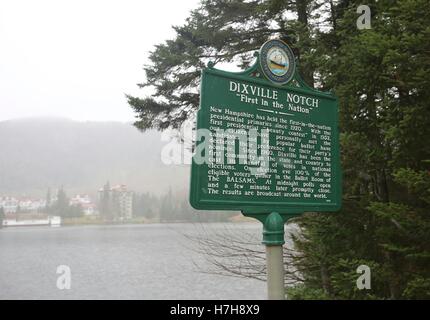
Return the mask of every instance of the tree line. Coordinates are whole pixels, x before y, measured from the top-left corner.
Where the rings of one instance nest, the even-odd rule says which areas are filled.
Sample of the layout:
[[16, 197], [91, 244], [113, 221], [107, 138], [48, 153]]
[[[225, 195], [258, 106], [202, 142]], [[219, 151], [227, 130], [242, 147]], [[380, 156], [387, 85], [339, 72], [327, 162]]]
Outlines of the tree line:
[[0, 228], [4, 227], [3, 226], [3, 219], [4, 221], [6, 217], [5, 212], [3, 207], [0, 207]]
[[73, 205], [70, 204], [70, 200], [66, 192], [62, 186], [58, 189], [56, 200], [52, 201], [51, 195], [51, 191], [48, 190], [46, 198], [46, 207], [44, 211], [48, 214], [55, 216], [59, 216], [63, 218], [71, 218], [82, 217], [84, 214], [82, 207], [79, 204]]
[[154, 221], [165, 222], [227, 222], [236, 213], [224, 212], [204, 212], [196, 210], [190, 206], [187, 195], [183, 193], [174, 194], [170, 188], [167, 193], [160, 196], [156, 196], [149, 193], [135, 193], [133, 196], [133, 217], [143, 217]]

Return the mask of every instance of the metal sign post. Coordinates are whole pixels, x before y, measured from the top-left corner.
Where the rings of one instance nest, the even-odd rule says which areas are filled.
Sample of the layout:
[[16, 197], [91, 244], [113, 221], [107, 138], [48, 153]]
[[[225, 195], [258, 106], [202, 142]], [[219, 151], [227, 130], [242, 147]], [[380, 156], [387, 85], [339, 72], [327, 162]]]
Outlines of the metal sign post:
[[267, 273], [268, 300], [285, 300], [284, 275], [283, 246], [284, 242], [284, 221], [280, 214], [276, 212], [273, 212], [268, 215], [264, 224], [263, 235], [263, 243], [266, 247]]
[[283, 245], [266, 245], [267, 272], [267, 280], [268, 300], [285, 300], [284, 276], [283, 253]]

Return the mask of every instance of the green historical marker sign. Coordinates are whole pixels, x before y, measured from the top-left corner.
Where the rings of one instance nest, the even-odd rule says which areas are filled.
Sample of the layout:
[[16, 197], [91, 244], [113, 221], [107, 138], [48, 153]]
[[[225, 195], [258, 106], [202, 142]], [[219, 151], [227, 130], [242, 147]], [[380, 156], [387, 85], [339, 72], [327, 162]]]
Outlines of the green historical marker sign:
[[239, 210], [243, 213], [261, 219], [274, 211], [288, 217], [308, 211], [337, 211], [341, 205], [341, 177], [339, 152], [338, 111], [338, 100], [333, 94], [318, 91], [306, 85], [299, 77], [294, 56], [291, 50], [284, 42], [277, 40], [270, 40], [262, 46], [255, 64], [244, 72], [235, 73], [218, 70], [211, 65], [202, 72], [200, 109], [197, 114], [197, 139], [192, 164], [190, 198], [191, 205], [196, 209], [217, 210]]

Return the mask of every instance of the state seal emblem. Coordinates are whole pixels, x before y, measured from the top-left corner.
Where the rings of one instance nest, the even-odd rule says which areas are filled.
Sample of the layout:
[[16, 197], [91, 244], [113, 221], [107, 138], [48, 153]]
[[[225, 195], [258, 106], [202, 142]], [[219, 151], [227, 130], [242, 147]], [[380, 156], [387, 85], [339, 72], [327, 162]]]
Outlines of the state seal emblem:
[[295, 70], [295, 59], [292, 51], [287, 44], [280, 40], [270, 40], [263, 44], [260, 50], [260, 62], [262, 71], [266, 78], [275, 83], [281, 85], [286, 83], [291, 80], [294, 74]]

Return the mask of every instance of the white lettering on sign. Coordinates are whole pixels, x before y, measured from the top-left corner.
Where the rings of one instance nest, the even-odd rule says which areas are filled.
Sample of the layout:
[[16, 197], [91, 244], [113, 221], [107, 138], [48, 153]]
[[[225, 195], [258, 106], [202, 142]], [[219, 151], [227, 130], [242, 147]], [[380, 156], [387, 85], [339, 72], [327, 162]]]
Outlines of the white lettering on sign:
[[[272, 198], [283, 198], [318, 200], [327, 203], [332, 203], [334, 194], [332, 184], [333, 164], [332, 143], [333, 131], [331, 127], [327, 125], [291, 119], [278, 114], [255, 114], [245, 111], [233, 110], [228, 107], [212, 105], [209, 109], [209, 129], [197, 129], [197, 141], [203, 141], [196, 146], [194, 158], [195, 164], [208, 164], [206, 191], [210, 195], [242, 196], [250, 199], [261, 196]], [[293, 97], [292, 105], [296, 105], [294, 101], [301, 100], [301, 96]]]
[[307, 97], [305, 96], [301, 96], [297, 94], [289, 93], [287, 93], [287, 102], [291, 102], [297, 104], [301, 103], [300, 104], [310, 107], [318, 107], [319, 105], [319, 99]]
[[265, 88], [260, 87], [248, 84], [246, 84], [238, 82], [230, 81], [230, 86], [229, 88], [231, 92], [234, 92], [240, 94], [257, 96], [258, 97], [276, 100], [278, 99], [278, 91], [276, 90]]
[[[246, 103], [252, 105], [279, 110], [280, 112], [291, 111], [300, 113], [309, 114], [314, 108], [318, 108], [320, 105], [319, 99], [294, 93], [288, 93], [284, 96], [280, 97], [276, 89], [265, 88], [250, 84], [243, 83], [236, 81], [229, 81], [229, 91], [234, 93], [238, 97], [240, 102]], [[266, 112], [273, 112], [275, 111], [265, 109]], [[278, 98], [283, 98], [279, 102]]]

